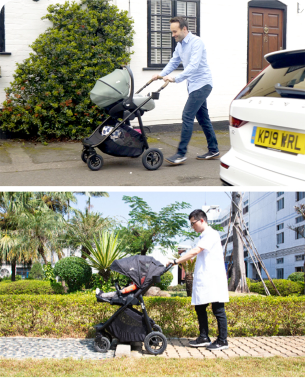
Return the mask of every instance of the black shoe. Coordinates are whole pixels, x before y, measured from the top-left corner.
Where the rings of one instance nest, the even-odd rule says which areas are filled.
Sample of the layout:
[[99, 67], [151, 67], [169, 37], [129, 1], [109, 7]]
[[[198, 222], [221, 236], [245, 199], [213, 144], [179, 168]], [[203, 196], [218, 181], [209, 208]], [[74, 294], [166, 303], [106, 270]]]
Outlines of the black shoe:
[[192, 347], [204, 347], [210, 345], [211, 343], [210, 339], [208, 338], [203, 337], [199, 336], [196, 340], [193, 340], [189, 341], [189, 345]]
[[165, 162], [166, 161], [171, 164], [173, 165], [177, 165], [181, 164], [187, 159], [186, 157], [181, 155], [177, 153], [176, 154], [170, 157], [166, 158], [165, 157]]
[[227, 341], [223, 342], [221, 342], [221, 341], [217, 339], [207, 347], [207, 349], [212, 351], [215, 350], [222, 350], [227, 349], [229, 348], [228, 343]]
[[196, 157], [196, 159], [201, 160], [205, 160], [214, 159], [218, 157], [219, 157], [219, 152], [214, 152], [216, 153], [210, 152], [205, 153], [207, 154], [201, 155]]

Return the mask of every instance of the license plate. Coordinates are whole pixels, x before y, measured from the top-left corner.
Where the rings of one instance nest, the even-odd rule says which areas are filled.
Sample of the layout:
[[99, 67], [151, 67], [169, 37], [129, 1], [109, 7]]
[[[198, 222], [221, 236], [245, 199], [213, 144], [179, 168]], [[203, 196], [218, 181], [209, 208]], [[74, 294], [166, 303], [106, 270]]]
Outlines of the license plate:
[[251, 141], [251, 143], [255, 144], [256, 146], [279, 151], [294, 154], [305, 154], [305, 134], [297, 133], [286, 131], [264, 128], [254, 126]]

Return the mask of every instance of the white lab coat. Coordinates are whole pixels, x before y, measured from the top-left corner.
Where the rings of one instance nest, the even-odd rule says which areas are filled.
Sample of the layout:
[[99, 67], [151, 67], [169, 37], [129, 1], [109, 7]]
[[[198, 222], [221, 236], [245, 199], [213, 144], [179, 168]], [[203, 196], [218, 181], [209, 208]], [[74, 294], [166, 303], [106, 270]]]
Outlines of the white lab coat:
[[228, 287], [223, 254], [219, 233], [209, 226], [202, 232], [197, 243], [197, 247], [204, 248], [197, 256], [195, 267], [193, 283], [192, 298], [191, 305], [197, 305], [218, 302], [224, 303], [225, 302], [229, 302]]

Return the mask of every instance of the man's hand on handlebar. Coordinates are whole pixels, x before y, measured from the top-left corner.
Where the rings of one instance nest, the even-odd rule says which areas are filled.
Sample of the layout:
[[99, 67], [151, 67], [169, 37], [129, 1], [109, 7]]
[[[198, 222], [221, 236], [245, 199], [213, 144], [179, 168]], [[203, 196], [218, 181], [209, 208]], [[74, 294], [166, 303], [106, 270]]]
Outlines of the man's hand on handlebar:
[[169, 75], [165, 76], [164, 75], [163, 79], [166, 83], [166, 81], [172, 82], [175, 82], [175, 78], [173, 76]]
[[152, 77], [152, 80], [157, 80], [161, 77], [157, 74], [154, 74]]

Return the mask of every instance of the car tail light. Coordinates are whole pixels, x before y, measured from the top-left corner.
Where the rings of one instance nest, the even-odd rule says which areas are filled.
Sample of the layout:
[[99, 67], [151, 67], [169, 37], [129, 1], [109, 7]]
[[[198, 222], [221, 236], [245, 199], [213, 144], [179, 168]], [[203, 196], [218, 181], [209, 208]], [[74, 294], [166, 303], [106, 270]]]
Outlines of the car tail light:
[[223, 168], [228, 169], [229, 167], [230, 166], [222, 162], [220, 162], [220, 164]]
[[237, 128], [238, 128], [246, 124], [247, 122], [248, 124], [248, 121], [244, 121], [236, 118], [230, 115], [230, 126]]

